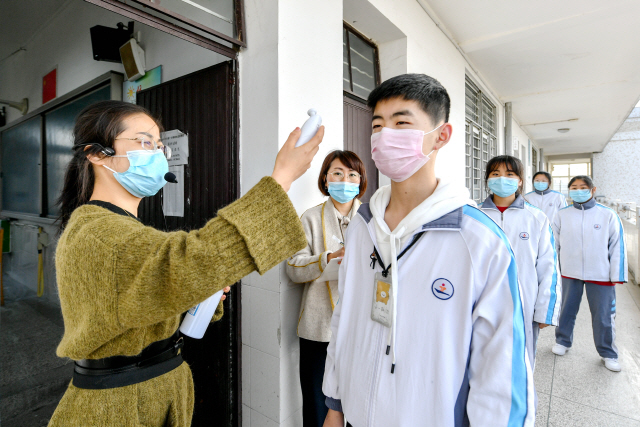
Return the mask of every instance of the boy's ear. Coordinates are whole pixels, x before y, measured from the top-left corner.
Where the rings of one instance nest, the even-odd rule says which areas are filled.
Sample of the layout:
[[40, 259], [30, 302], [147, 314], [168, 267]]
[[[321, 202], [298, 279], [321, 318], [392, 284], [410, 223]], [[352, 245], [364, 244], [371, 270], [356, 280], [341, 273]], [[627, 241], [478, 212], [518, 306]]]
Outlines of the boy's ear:
[[452, 125], [449, 123], [445, 123], [440, 129], [438, 139], [435, 144], [433, 148], [434, 150], [438, 150], [446, 145], [450, 141], [452, 134]]

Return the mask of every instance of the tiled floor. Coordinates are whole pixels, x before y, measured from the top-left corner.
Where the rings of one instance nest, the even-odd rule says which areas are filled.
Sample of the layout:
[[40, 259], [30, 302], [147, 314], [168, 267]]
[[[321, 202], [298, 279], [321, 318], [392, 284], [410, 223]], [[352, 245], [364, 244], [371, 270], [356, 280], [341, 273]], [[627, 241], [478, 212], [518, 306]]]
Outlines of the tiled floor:
[[609, 372], [602, 363], [593, 343], [590, 313], [585, 295], [581, 305], [574, 332], [574, 340], [572, 348], [562, 357], [554, 355], [551, 351], [555, 338], [553, 327], [541, 331], [537, 351], [535, 374], [535, 381], [538, 394], [537, 427], [640, 427], [640, 288], [632, 284], [618, 285], [616, 289], [617, 295], [616, 341], [619, 351], [622, 369], [620, 373]]

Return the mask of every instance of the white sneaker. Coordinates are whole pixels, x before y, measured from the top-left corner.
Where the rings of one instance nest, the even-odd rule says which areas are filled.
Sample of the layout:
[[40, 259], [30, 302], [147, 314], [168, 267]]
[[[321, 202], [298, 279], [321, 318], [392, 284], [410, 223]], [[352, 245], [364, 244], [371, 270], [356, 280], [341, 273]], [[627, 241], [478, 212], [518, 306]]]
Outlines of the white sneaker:
[[609, 358], [601, 358], [604, 363], [606, 368], [614, 372], [620, 372], [621, 370], [621, 366], [617, 359]]
[[555, 354], [559, 356], [563, 356], [567, 352], [568, 348], [560, 344], [556, 343], [552, 348], [552, 352]]

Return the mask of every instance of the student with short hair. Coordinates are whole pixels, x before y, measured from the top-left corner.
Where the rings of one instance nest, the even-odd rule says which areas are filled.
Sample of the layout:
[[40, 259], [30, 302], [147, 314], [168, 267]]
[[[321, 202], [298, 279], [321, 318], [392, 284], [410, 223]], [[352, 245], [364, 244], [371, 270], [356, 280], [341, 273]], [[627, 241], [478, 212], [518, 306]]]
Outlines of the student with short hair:
[[628, 269], [623, 227], [620, 219], [615, 211], [596, 202], [594, 198], [596, 188], [589, 176], [580, 175], [572, 178], [569, 183], [569, 195], [574, 203], [559, 211], [554, 220], [554, 226], [563, 280], [563, 302], [558, 326], [556, 330], [556, 342], [551, 351], [558, 356], [563, 356], [572, 345], [574, 325], [585, 287], [592, 319], [593, 336], [596, 348], [606, 368], [617, 373], [622, 369], [618, 361], [618, 352], [615, 342], [616, 296], [615, 285], [628, 282]]
[[328, 348], [323, 388], [329, 410], [324, 426], [342, 427], [345, 419], [354, 426], [531, 426], [535, 418], [532, 370], [527, 355], [523, 308], [518, 284], [516, 261], [505, 233], [470, 200], [468, 190], [461, 185], [435, 177], [437, 153], [451, 140], [452, 126], [448, 122], [450, 101], [447, 91], [437, 80], [423, 74], [406, 74], [389, 79], [371, 92], [367, 103], [373, 111], [372, 157], [378, 169], [392, 180], [391, 185], [382, 187], [373, 195], [369, 204], [363, 204], [351, 222], [345, 237], [345, 253], [339, 277], [339, 300], [332, 317], [332, 337]]
[[534, 191], [530, 192], [525, 195], [527, 201], [532, 205], [542, 210], [548, 218], [551, 224], [552, 224], [556, 214], [561, 209], [567, 206], [567, 202], [565, 197], [562, 193], [552, 190], [551, 189], [552, 177], [547, 171], [539, 171], [534, 174], [532, 179]]
[[524, 178], [524, 167], [520, 160], [513, 156], [503, 155], [490, 159], [486, 167], [485, 182], [492, 193], [486, 199], [480, 208], [502, 228], [508, 237], [516, 257], [525, 315], [525, 327], [527, 331], [527, 348], [532, 367], [534, 364], [539, 330], [551, 325], [557, 326], [561, 303], [561, 279], [558, 272], [558, 263], [553, 232], [548, 218], [540, 209], [530, 204], [522, 195], [522, 189]]

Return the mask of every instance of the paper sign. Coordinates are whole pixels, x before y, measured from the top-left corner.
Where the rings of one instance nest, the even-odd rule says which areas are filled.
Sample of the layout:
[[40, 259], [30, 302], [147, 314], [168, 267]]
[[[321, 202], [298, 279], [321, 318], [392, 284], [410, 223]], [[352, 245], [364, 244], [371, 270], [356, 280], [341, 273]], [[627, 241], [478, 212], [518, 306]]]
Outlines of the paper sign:
[[175, 174], [178, 183], [167, 183], [163, 188], [163, 211], [165, 216], [169, 216], [184, 217], [184, 167], [182, 164], [177, 166], [169, 166], [169, 171]]
[[338, 280], [340, 264], [338, 262], [342, 260], [342, 258], [333, 258], [327, 265], [324, 270], [320, 277], [316, 280], [321, 282], [326, 281], [336, 281]]
[[177, 129], [161, 133], [161, 139], [163, 144], [171, 148], [171, 158], [168, 160], [169, 166], [183, 165], [188, 164], [189, 149], [188, 140], [188, 136]]

